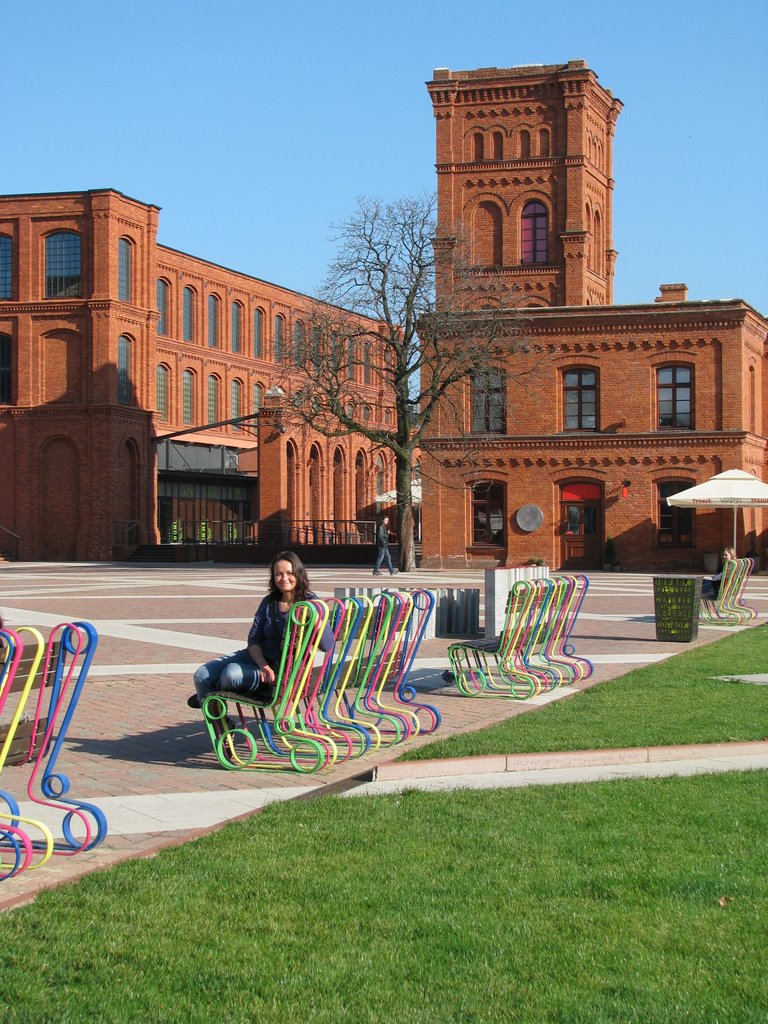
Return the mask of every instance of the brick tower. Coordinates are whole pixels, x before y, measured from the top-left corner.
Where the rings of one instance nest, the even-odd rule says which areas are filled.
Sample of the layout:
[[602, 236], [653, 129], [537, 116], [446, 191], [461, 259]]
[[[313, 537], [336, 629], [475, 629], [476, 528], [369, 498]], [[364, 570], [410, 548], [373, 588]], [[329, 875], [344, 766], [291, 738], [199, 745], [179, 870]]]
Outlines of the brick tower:
[[[516, 302], [525, 306], [575, 306], [612, 304], [615, 256], [612, 237], [612, 139], [622, 103], [598, 84], [597, 76], [579, 59], [560, 65], [487, 68], [469, 71], [436, 70], [428, 85], [436, 121], [436, 158], [438, 181], [438, 252], [455, 251], [466, 268], [471, 289], [480, 292], [497, 284], [520, 295]], [[449, 278], [442, 278], [441, 288], [456, 287]]]

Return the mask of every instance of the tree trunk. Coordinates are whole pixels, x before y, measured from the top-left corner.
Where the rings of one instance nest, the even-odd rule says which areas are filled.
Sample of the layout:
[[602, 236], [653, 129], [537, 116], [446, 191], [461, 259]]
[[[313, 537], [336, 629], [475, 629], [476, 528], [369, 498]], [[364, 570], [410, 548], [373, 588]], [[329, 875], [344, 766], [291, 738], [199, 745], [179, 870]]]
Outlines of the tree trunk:
[[399, 570], [407, 572], [414, 571], [416, 567], [413, 520], [411, 481], [412, 468], [410, 459], [397, 454], [395, 462], [396, 468], [397, 514], [397, 534], [399, 542]]

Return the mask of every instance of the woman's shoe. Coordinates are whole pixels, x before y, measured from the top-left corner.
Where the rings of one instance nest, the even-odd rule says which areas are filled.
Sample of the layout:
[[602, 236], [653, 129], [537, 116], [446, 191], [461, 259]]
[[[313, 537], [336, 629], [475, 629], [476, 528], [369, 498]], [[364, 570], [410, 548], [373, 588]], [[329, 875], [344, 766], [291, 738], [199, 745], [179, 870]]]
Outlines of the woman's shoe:
[[200, 709], [201, 707], [200, 701], [198, 695], [195, 693], [188, 698], [187, 703], [190, 708], [196, 709]]

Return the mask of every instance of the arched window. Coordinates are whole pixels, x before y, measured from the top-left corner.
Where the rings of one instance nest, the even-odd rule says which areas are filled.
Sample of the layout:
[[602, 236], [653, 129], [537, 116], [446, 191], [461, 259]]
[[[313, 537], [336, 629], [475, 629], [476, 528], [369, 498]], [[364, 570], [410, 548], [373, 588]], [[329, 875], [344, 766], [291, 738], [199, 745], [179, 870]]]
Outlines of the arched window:
[[347, 349], [347, 376], [349, 380], [354, 380], [355, 376], [356, 362], [356, 343], [354, 337], [349, 337], [346, 339]]
[[502, 132], [497, 131], [492, 134], [493, 154], [493, 160], [503, 160], [504, 137]]
[[478, 481], [471, 486], [472, 524], [472, 543], [500, 545], [505, 544], [505, 529], [506, 517], [504, 485], [491, 481]]
[[360, 518], [367, 503], [366, 494], [365, 459], [364, 454], [361, 449], [357, 454], [355, 460], [355, 517]]
[[0, 235], [0, 300], [10, 300], [12, 296], [13, 270], [13, 249], [11, 237], [4, 235]]
[[386, 489], [386, 485], [385, 466], [383, 457], [380, 453], [376, 459], [375, 469], [376, 477], [376, 494], [381, 495], [385, 493]]
[[522, 263], [547, 263], [547, 210], [543, 203], [536, 201], [531, 201], [524, 206], [521, 221]]
[[363, 349], [363, 383], [370, 386], [372, 378], [372, 351], [370, 343], [365, 343]]
[[132, 302], [132, 281], [133, 245], [130, 239], [122, 237], [118, 240], [118, 297], [120, 301]]
[[475, 260], [477, 266], [503, 266], [503, 225], [502, 212], [495, 202], [485, 201], [479, 204], [474, 217], [474, 238]]
[[69, 297], [80, 297], [82, 292], [81, 267], [81, 241], [79, 233], [64, 231], [49, 235], [45, 240], [46, 298]]
[[[242, 415], [242, 385], [240, 381], [236, 379], [231, 382], [231, 407], [230, 418], [234, 419]], [[237, 431], [241, 430], [241, 424], [232, 424], [233, 430]]]
[[209, 375], [207, 385], [207, 420], [209, 424], [218, 422], [220, 418], [219, 413], [219, 400], [220, 382], [218, 377], [214, 375]]
[[157, 324], [157, 335], [167, 335], [168, 331], [168, 306], [169, 284], [163, 279], [157, 279], [156, 286], [156, 300], [159, 317]]
[[563, 394], [564, 430], [597, 430], [597, 370], [589, 368], [567, 369], [563, 374]]
[[311, 331], [311, 346], [310, 357], [313, 365], [318, 368], [322, 365], [323, 353], [323, 346], [322, 341], [323, 335], [320, 327], [314, 326]]
[[261, 309], [257, 307], [253, 313], [253, 357], [260, 359], [263, 355], [263, 336], [264, 314]]
[[182, 381], [182, 420], [185, 425], [191, 425], [195, 423], [194, 412], [194, 395], [195, 375], [190, 369], [183, 372]]
[[0, 334], [0, 403], [6, 404], [11, 402], [12, 396], [11, 337], [6, 334]]
[[484, 137], [482, 133], [478, 132], [473, 134], [473, 161], [482, 161], [484, 158]]
[[539, 155], [542, 157], [550, 157], [550, 132], [546, 127], [539, 130]]
[[322, 518], [321, 487], [321, 465], [320, 452], [316, 445], [313, 445], [310, 451], [309, 460], [309, 485], [310, 507], [310, 518], [316, 522]]
[[529, 158], [531, 154], [531, 141], [530, 132], [524, 129], [520, 131], [519, 142], [520, 158]]
[[299, 367], [306, 359], [306, 352], [305, 329], [302, 321], [297, 321], [294, 326], [294, 363]]
[[131, 354], [131, 340], [127, 335], [122, 335], [118, 338], [117, 379], [117, 400], [119, 404], [129, 405], [133, 404]]
[[190, 287], [185, 287], [183, 293], [183, 341], [194, 341], [195, 333], [195, 291]]
[[278, 314], [274, 318], [274, 360], [277, 364], [282, 362], [284, 355], [285, 334], [284, 327], [284, 319], [282, 315]]
[[208, 298], [208, 347], [214, 348], [218, 347], [219, 339], [219, 298], [215, 295], [211, 294]]
[[693, 546], [693, 509], [674, 506], [670, 506], [667, 502], [667, 498], [694, 485], [696, 481], [686, 480], [657, 482], [658, 506], [658, 533], [657, 537], [659, 546]]
[[333, 514], [335, 520], [340, 521], [344, 519], [344, 460], [341, 448], [336, 448], [333, 460]]
[[161, 420], [166, 421], [169, 419], [169, 370], [167, 366], [161, 364], [156, 367], [156, 407]]
[[242, 305], [236, 301], [231, 305], [231, 349], [233, 353], [240, 353], [242, 348]]
[[287, 462], [286, 467], [287, 474], [286, 487], [286, 494], [287, 506], [294, 518], [298, 518], [297, 511], [297, 472], [298, 460], [296, 448], [292, 442], [288, 442], [286, 450], [286, 458]]
[[691, 367], [679, 365], [657, 368], [657, 392], [658, 426], [664, 428], [692, 429], [694, 421], [693, 412], [693, 372]]
[[253, 412], [258, 412], [261, 408], [263, 396], [263, 387], [259, 384], [255, 384], [253, 387]]
[[593, 268], [596, 272], [601, 274], [603, 271], [603, 255], [602, 224], [599, 211], [595, 211], [594, 216], [593, 229], [594, 245]]

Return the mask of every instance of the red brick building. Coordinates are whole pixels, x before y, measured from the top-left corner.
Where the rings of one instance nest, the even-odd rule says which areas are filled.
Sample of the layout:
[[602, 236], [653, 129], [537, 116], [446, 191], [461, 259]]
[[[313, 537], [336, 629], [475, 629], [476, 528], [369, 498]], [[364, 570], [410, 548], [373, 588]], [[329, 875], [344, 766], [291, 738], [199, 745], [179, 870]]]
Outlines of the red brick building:
[[[621, 105], [581, 60], [562, 65], [464, 71], [437, 70], [428, 85], [436, 119], [439, 250], [464, 245], [471, 267], [468, 304], [479, 305], [495, 284], [514, 290], [526, 345], [499, 370], [496, 395], [466, 384], [460, 403], [464, 419], [459, 424], [446, 412], [434, 425], [424, 477], [424, 565], [519, 564], [538, 556], [554, 567], [592, 569], [603, 564], [605, 540], [612, 536], [624, 567], [643, 569], [700, 567], [704, 550], [718, 550], [731, 541], [731, 515], [669, 508], [665, 497], [729, 468], [742, 468], [764, 478], [766, 467], [765, 377], [768, 322], [743, 300], [689, 302], [685, 285], [661, 285], [661, 294], [647, 305], [611, 306], [615, 253], [612, 236], [612, 140]], [[761, 511], [748, 511], [740, 518], [739, 551], [763, 551], [765, 522]], [[457, 287], [451, 279], [442, 278], [441, 288]]]
[[[141, 543], [256, 540], [259, 522], [272, 524], [271, 540], [318, 539], [318, 530], [346, 528], [339, 522], [373, 518], [376, 494], [392, 486], [391, 466], [359, 436], [332, 441], [281, 419], [273, 406], [258, 423], [221, 423], [254, 413], [275, 383], [290, 392], [292, 356], [308, 330], [314, 303], [306, 296], [157, 244], [159, 209], [110, 189], [83, 192], [0, 197], [0, 466], [0, 550], [24, 559], [108, 559], [126, 554]], [[377, 417], [382, 397], [366, 386], [360, 371], [359, 392]]]

